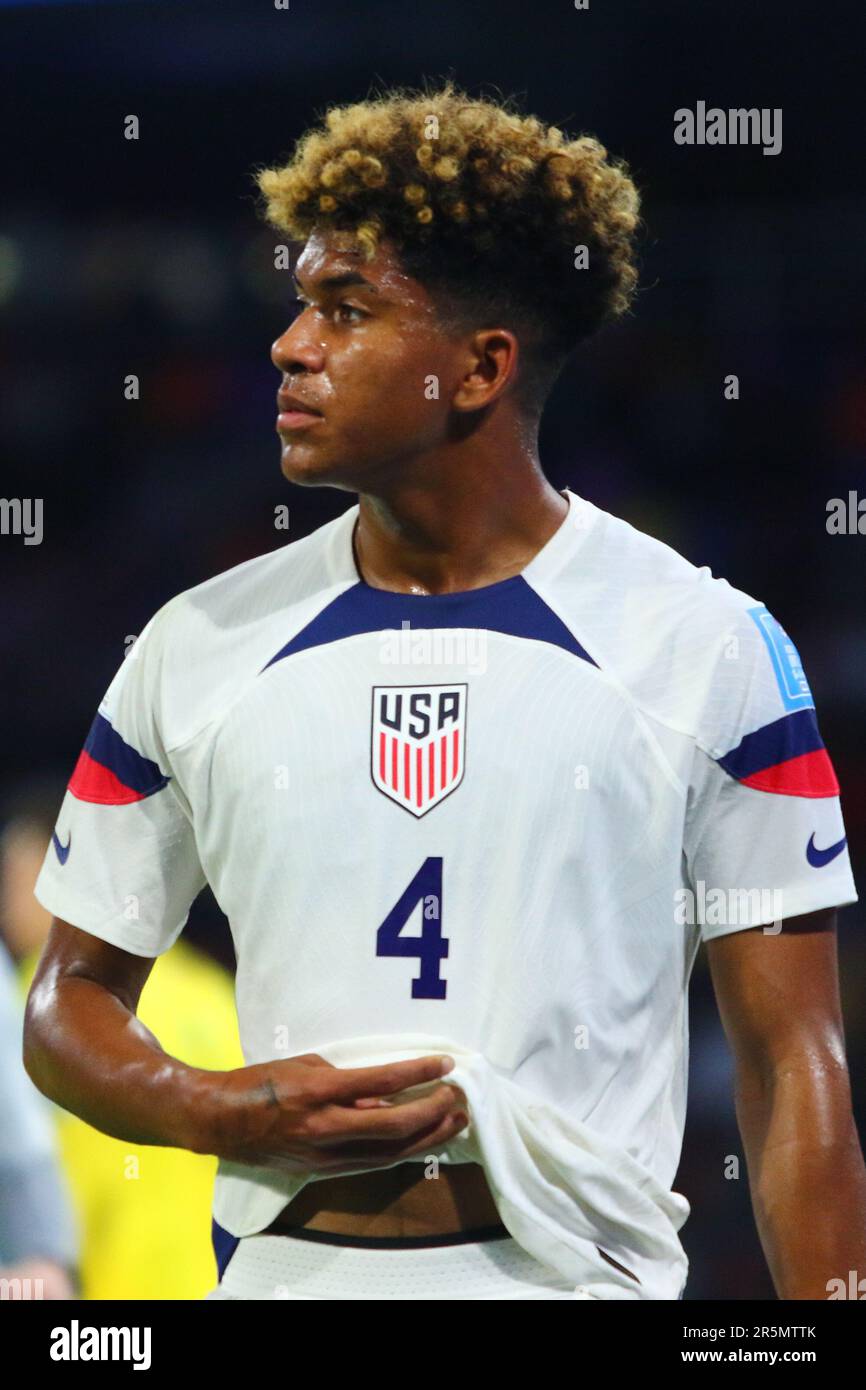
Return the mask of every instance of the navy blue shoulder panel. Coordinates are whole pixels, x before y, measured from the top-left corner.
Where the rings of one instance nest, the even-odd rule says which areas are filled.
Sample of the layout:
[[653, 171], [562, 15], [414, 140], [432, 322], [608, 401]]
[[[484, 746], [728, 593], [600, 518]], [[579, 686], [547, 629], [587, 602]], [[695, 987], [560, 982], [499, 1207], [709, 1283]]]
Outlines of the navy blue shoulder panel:
[[263, 669], [299, 652], [364, 633], [400, 629], [405, 621], [414, 630], [453, 628], [486, 630], [550, 643], [592, 664], [597, 665], [566, 626], [522, 577], [518, 576], [474, 590], [438, 595], [401, 594], [375, 588], [360, 582], [347, 589], [328, 605], [272, 658]]

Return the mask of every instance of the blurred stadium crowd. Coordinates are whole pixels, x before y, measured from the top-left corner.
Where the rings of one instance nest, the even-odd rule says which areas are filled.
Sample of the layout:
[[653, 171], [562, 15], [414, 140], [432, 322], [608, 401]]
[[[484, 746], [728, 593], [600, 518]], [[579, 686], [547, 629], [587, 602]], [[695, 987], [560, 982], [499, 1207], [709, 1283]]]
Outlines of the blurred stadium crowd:
[[[202, 66], [188, 80], [199, 101], [187, 112], [174, 78], [135, 57], [129, 90], [115, 78], [61, 111], [70, 73], [60, 72], [48, 115], [92, 128], [108, 96], [111, 122], [128, 110], [151, 110], [144, 78], [173, 84], [159, 144], [137, 168], [119, 136], [59, 170], [57, 184], [12, 177], [0, 226], [0, 424], [5, 496], [44, 498], [44, 540], [38, 547], [0, 536], [3, 769], [0, 784], [0, 931], [18, 975], [0, 974], [0, 1075], [12, 1076], [24, 992], [48, 924], [30, 893], [66, 779], [128, 638], [173, 594], [255, 554], [299, 538], [351, 505], [352, 495], [290, 488], [279, 475], [270, 344], [285, 325], [291, 286], [273, 263], [274, 238], [254, 216], [248, 172], [254, 162], [284, 151], [321, 104], [363, 95], [373, 71], [407, 80], [444, 67], [434, 44], [419, 68], [374, 61], [375, 36], [349, 58], [347, 36], [328, 31], [341, 52], [333, 83], [306, 73], [285, 96], [264, 54], [261, 74], [241, 44], [228, 133], [224, 76]], [[542, 428], [542, 459], [551, 480], [630, 520], [767, 604], [798, 644], [841, 786], [855, 872], [866, 862], [866, 752], [861, 713], [866, 693], [863, 536], [827, 534], [828, 499], [866, 490], [866, 370], [862, 354], [866, 277], [860, 248], [866, 241], [866, 200], [856, 186], [808, 188], [810, 161], [790, 154], [787, 169], [755, 152], [713, 152], [742, 161], [693, 178], [697, 152], [655, 147], [640, 123], [659, 106], [650, 63], [623, 110], [587, 77], [586, 117], [570, 82], [590, 61], [576, 53], [574, 71], [552, 70], [546, 87], [540, 64], [554, 38], [539, 38], [532, 84], [505, 54], [458, 65], [457, 80], [526, 88], [539, 114], [597, 130], [634, 163], [646, 193], [643, 289], [631, 320], [580, 351], [558, 384]], [[36, 1096], [22, 1070], [15, 1083], [20, 1141], [0, 1143], [0, 1272], [29, 1260], [47, 1261], [86, 1297], [200, 1297], [213, 1282], [208, 1202], [215, 1160], [109, 1141]], [[693, 1266], [687, 1298], [773, 1297], [751, 1216], [746, 1182], [723, 1179], [725, 1156], [743, 1153], [734, 1118], [729, 1061], [702, 956], [693, 981], [690, 1107], [678, 1189], [693, 1205], [683, 1238]], [[204, 1067], [241, 1065], [231, 993], [231, 947], [225, 922], [207, 891], [195, 905], [183, 942], [160, 961], [145, 992], [141, 1014], [166, 1049]], [[862, 904], [842, 913], [840, 941], [848, 1045], [857, 1117], [866, 1116], [866, 946]], [[125, 5], [127, 24], [141, 11], [157, 20], [164, 7]], [[27, 1226], [24, 1194], [50, 1219]], [[274, 528], [274, 508], [290, 507], [289, 535]], [[214, 182], [214, 138], [223, 141], [224, 174]], [[724, 378], [739, 376], [739, 400], [724, 399]], [[123, 394], [128, 374], [140, 378], [140, 400]], [[32, 114], [38, 98], [22, 85], [24, 108]], [[59, 130], [60, 151], [75, 148], [68, 131]], [[27, 134], [35, 150], [45, 148], [37, 126]]]

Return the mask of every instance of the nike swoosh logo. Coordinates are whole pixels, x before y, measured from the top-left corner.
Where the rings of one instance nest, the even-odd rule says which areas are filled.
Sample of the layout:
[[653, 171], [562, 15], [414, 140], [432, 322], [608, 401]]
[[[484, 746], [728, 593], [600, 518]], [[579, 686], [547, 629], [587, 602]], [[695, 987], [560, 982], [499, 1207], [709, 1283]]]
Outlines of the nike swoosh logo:
[[809, 863], [812, 867], [819, 868], [825, 866], [839, 855], [845, 847], [847, 838], [844, 837], [836, 843], [825, 849], [819, 849], [815, 847], [813, 833], [806, 847], [806, 856]]
[[59, 861], [61, 865], [65, 865], [71, 848], [71, 832], [68, 838], [67, 844], [63, 846], [55, 831], [52, 835], [52, 841]]

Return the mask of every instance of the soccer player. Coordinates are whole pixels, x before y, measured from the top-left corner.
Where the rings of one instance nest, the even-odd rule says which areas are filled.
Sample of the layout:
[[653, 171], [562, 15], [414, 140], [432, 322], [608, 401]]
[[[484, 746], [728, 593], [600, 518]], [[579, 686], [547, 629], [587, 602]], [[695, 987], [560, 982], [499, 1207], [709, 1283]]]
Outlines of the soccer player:
[[[57, 918], [30, 995], [26, 1039], [28, 1072], [47, 1094], [114, 1136], [219, 1155], [214, 1211], [221, 1298], [678, 1299], [688, 1267], [678, 1235], [689, 1204], [673, 1191], [686, 1111], [688, 977], [703, 941], [736, 1065], [738, 1113], [759, 1234], [781, 1298], [827, 1298], [828, 1281], [866, 1267], [866, 1176], [852, 1116], [839, 1004], [833, 907], [856, 900], [836, 783], [795, 647], [761, 603], [544, 476], [537, 451], [538, 420], [551, 385], [575, 345], [627, 308], [634, 288], [637, 193], [626, 169], [597, 144], [446, 84], [430, 92], [395, 91], [327, 114], [284, 165], [257, 174], [269, 221], [304, 247], [295, 267], [299, 312], [274, 344], [282, 473], [296, 485], [337, 487], [360, 497], [333, 523], [177, 595], [154, 615], [104, 697], [69, 785], [36, 893]], [[170, 948], [206, 880], [229, 918], [238, 956], [237, 1000], [246, 1067], [214, 1073], [181, 1065], [136, 1020], [136, 1002], [155, 958]]]

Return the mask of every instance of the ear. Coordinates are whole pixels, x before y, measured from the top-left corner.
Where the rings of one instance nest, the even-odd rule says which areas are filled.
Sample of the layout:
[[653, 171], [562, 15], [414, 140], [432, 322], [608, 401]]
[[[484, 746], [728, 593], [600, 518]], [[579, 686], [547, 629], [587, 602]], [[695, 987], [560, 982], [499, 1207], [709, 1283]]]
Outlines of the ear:
[[510, 330], [497, 328], [477, 331], [473, 336], [468, 346], [469, 367], [456, 388], [453, 399], [453, 408], [465, 412], [481, 409], [500, 397], [517, 375], [519, 353], [518, 340]]

